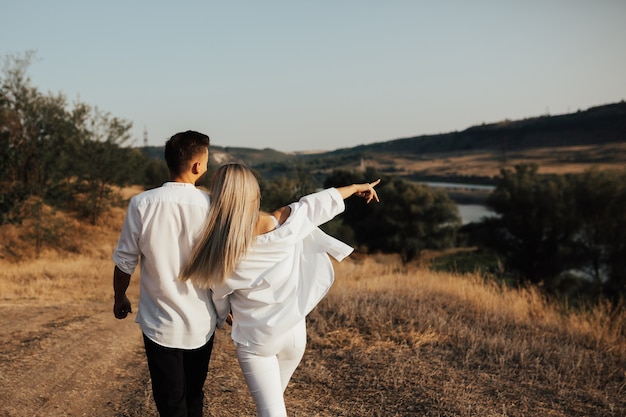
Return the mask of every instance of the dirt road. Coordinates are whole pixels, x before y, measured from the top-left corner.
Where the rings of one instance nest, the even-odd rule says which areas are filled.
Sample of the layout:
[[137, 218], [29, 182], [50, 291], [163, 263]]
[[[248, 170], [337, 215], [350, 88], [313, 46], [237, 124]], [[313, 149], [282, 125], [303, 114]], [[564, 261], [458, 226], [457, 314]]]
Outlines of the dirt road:
[[[0, 308], [0, 417], [65, 416], [155, 416], [156, 412], [152, 399], [140, 332], [133, 316], [121, 321], [115, 319], [111, 311], [112, 305], [96, 302], [74, 305], [62, 304], [58, 305], [24, 301], [3, 301]], [[205, 416], [239, 416], [254, 415], [254, 408], [238, 368], [227, 330], [219, 330], [206, 389]]]

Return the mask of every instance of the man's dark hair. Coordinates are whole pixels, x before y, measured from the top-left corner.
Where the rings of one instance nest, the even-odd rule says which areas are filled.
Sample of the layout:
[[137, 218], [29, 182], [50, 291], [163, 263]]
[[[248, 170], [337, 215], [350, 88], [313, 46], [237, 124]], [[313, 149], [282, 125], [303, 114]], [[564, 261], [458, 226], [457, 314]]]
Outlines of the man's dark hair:
[[195, 156], [204, 152], [209, 148], [210, 142], [209, 136], [198, 132], [189, 130], [185, 132], [181, 132], [174, 135], [166, 142], [164, 154], [165, 160], [169, 169], [172, 174], [177, 175], [181, 174], [191, 159]]

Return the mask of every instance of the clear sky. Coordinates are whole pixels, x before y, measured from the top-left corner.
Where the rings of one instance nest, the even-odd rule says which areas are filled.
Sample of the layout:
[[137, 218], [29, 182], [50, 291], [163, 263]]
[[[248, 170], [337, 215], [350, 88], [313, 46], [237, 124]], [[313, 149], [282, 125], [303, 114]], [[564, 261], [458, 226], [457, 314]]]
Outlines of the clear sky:
[[414, 136], [463, 130], [477, 124], [572, 112], [626, 99], [626, 0], [557, 0], [431, 1], [411, 0], [225, 1], [176, 1], [0, 0], [0, 56], [35, 50], [37, 58], [28, 69], [32, 83], [43, 92], [64, 93], [70, 102], [77, 99], [134, 124], [132, 132], [136, 145], [142, 145], [144, 128], [152, 145], [160, 145], [177, 131], [192, 129], [209, 134], [214, 145], [272, 148], [282, 151], [329, 150]]

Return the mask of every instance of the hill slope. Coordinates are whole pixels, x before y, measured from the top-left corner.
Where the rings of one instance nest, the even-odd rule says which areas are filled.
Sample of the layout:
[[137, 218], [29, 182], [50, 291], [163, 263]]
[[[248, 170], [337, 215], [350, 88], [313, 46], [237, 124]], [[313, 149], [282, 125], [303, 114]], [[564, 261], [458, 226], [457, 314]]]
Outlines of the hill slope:
[[[501, 122], [470, 127], [464, 131], [404, 138], [318, 153], [284, 153], [271, 149], [234, 148], [212, 145], [212, 164], [219, 164], [230, 161], [244, 162], [268, 177], [287, 175], [297, 166], [321, 176], [335, 168], [362, 169], [368, 165], [383, 171], [418, 180], [438, 180], [468, 182], [490, 182], [499, 172], [501, 168], [511, 167], [520, 163], [538, 163], [544, 173], [579, 172], [594, 165], [604, 168], [623, 168], [626, 162], [626, 102], [622, 101], [564, 115], [538, 117], [515, 121], [506, 120]], [[162, 148], [150, 147], [143, 150], [151, 156], [162, 155]]]
[[[308, 346], [303, 359], [285, 393], [289, 415], [322, 417], [347, 416], [448, 416], [452, 417], [489, 416], [619, 417], [626, 414], [626, 397], [622, 394], [626, 383], [625, 312], [601, 306], [585, 311], [563, 311], [532, 290], [511, 290], [487, 283], [475, 275], [458, 276], [416, 268], [407, 269], [392, 258], [354, 255], [336, 265], [336, 280], [330, 292], [308, 318]], [[3, 298], [0, 311], [5, 320], [0, 321], [0, 415], [17, 417], [46, 416], [141, 416], [156, 415], [139, 328], [133, 321], [135, 313], [125, 320], [116, 320], [112, 315], [111, 257], [77, 255], [64, 258], [52, 256], [17, 265], [0, 262], [0, 286]], [[255, 408], [238, 365], [228, 326], [218, 331], [205, 390], [205, 416], [255, 416]], [[138, 276], [133, 276], [128, 295], [135, 308], [139, 291]], [[97, 247], [114, 247], [113, 226], [103, 233], [107, 241], [95, 241]], [[118, 231], [121, 218], [114, 225]]]
[[301, 157], [310, 166], [322, 170], [328, 170], [338, 166], [356, 168], [369, 166], [413, 179], [482, 183], [489, 182], [498, 175], [501, 168], [509, 168], [521, 163], [536, 163], [540, 165], [540, 172], [549, 173], [580, 172], [594, 164], [602, 168], [623, 168], [626, 162], [626, 101], [559, 116], [547, 116], [516, 121], [508, 121], [471, 127], [463, 131], [436, 135], [427, 135], [393, 140], [337, 150], [321, 154]]
[[463, 131], [436, 135], [426, 135], [388, 141], [338, 150], [332, 153], [367, 151], [365, 152], [388, 152], [422, 154], [474, 151], [517, 151], [530, 149], [598, 145], [614, 143], [623, 143], [626, 139], [626, 101], [614, 104], [601, 106], [571, 114], [538, 117], [517, 121], [506, 120], [502, 122], [471, 127]]

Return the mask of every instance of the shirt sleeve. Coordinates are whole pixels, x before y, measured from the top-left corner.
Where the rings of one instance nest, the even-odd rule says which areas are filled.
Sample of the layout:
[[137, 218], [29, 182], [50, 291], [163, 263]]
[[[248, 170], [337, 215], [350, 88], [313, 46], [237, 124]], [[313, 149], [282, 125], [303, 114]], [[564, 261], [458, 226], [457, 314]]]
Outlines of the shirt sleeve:
[[139, 261], [139, 257], [141, 253], [139, 246], [139, 239], [141, 228], [141, 223], [138, 209], [131, 199], [124, 221], [118, 244], [113, 253], [113, 260], [116, 266], [122, 271], [130, 275], [132, 275]]
[[343, 242], [327, 234], [317, 227], [307, 238], [309, 241], [309, 245], [317, 247], [319, 251], [327, 253], [340, 262], [352, 253], [354, 249]]
[[326, 223], [345, 210], [345, 206], [344, 201], [340, 193], [334, 188], [330, 188], [304, 196], [300, 200], [289, 205], [291, 212], [285, 223], [279, 227], [271, 234], [261, 235], [258, 241], [266, 243], [266, 241], [283, 242], [288, 242], [294, 244], [307, 236], [320, 225]]
[[211, 291], [212, 298], [217, 314], [217, 327], [221, 329], [231, 309], [230, 304], [230, 295], [233, 291], [225, 293], [218, 291]]
[[299, 201], [306, 213], [307, 218], [316, 226], [326, 223], [345, 210], [345, 202], [338, 190], [334, 188], [331, 188], [321, 191], [302, 197]]

